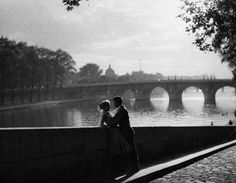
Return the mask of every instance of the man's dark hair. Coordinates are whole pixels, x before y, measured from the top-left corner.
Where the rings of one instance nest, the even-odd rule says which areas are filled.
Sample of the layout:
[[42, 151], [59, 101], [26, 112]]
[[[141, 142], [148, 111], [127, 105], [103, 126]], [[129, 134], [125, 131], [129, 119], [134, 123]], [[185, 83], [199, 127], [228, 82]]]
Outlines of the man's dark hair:
[[115, 96], [113, 99], [113, 101], [115, 101], [120, 104], [122, 104], [122, 97], [118, 96]]

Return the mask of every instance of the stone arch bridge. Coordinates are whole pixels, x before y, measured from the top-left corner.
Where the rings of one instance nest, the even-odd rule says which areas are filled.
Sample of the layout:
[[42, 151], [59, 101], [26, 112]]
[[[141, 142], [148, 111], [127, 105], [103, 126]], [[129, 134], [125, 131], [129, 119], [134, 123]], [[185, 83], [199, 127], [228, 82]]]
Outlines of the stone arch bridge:
[[77, 86], [71, 87], [63, 88], [61, 92], [65, 99], [79, 99], [77, 98], [86, 99], [103, 99], [107, 98], [110, 99], [116, 95], [123, 95], [127, 90], [131, 90], [134, 94], [136, 100], [150, 100], [150, 95], [153, 89], [157, 87], [161, 87], [168, 93], [170, 101], [182, 101], [182, 94], [185, 89], [189, 87], [195, 87], [203, 91], [204, 99], [205, 103], [215, 103], [215, 96], [218, 89], [228, 86], [236, 88], [236, 82], [229, 80], [214, 80], [165, 80], [157, 81], [135, 82], [109, 83], [101, 84], [85, 84]]

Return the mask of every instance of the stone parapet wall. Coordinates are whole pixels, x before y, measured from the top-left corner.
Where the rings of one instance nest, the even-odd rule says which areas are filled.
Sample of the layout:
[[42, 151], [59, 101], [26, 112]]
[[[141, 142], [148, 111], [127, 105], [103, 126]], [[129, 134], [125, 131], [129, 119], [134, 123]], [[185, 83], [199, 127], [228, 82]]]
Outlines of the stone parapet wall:
[[142, 127], [136, 128], [136, 138], [140, 159], [141, 164], [151, 163], [157, 161], [158, 161], [162, 158], [166, 158], [180, 154], [180, 155], [202, 149], [207, 147], [225, 142], [235, 138], [236, 134], [235, 127], [211, 126], [197, 126], [193, 127]]
[[[109, 129], [105, 129], [94, 127], [88, 128], [14, 128], [0, 129], [0, 182], [72, 182], [75, 180], [86, 180], [86, 182], [93, 182], [95, 178], [99, 182], [110, 174], [110, 168], [108, 140], [110, 133]], [[235, 133], [236, 128], [232, 126], [219, 127], [215, 126], [207, 127], [135, 127], [136, 137], [136, 142], [141, 164], [152, 163], [166, 157], [180, 153], [190, 152], [202, 148], [227, 141], [236, 137]]]

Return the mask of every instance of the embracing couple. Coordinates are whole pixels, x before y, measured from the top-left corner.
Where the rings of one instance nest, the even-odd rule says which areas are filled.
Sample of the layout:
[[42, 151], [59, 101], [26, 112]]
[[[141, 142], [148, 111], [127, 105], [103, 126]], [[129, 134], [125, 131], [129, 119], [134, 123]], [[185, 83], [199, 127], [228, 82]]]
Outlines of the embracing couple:
[[123, 171], [128, 171], [128, 173], [134, 173], [139, 171], [139, 162], [136, 147], [133, 128], [131, 128], [129, 118], [128, 112], [124, 105], [122, 103], [122, 98], [118, 96], [117, 96], [113, 98], [113, 103], [116, 111], [114, 115], [111, 114], [110, 109], [110, 101], [108, 100], [102, 101], [99, 105], [99, 109], [101, 113], [100, 127], [108, 127], [110, 132], [109, 141], [109, 151], [112, 158], [112, 161], [115, 165], [115, 169], [120, 168], [125, 168], [127, 169]]

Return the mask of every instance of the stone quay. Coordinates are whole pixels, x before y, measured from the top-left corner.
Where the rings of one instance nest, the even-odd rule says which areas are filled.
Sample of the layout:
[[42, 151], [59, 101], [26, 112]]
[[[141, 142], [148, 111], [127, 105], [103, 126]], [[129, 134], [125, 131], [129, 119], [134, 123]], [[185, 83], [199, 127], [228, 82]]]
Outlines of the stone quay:
[[234, 146], [229, 148], [198, 161], [197, 162], [186, 167], [173, 172], [161, 178], [151, 181], [151, 183], [173, 183], [194, 182], [201, 183], [205, 182], [214, 183], [235, 183], [236, 181], [236, 146]]

